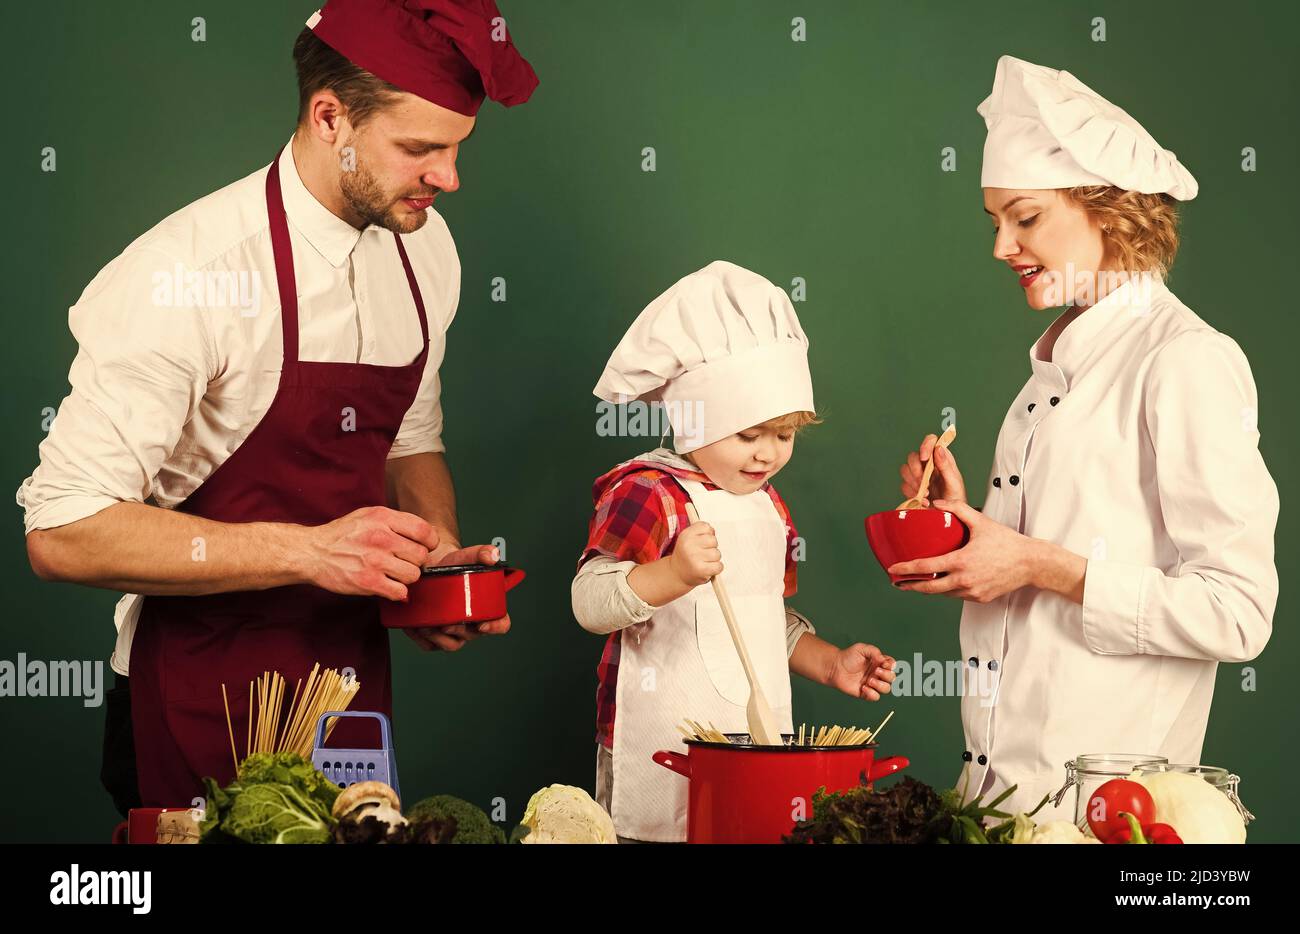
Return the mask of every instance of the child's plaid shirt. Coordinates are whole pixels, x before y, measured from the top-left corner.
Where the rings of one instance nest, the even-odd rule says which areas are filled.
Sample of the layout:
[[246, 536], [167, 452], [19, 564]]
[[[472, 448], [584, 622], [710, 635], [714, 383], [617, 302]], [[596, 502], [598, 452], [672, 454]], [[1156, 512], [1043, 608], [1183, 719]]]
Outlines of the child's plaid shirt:
[[[597, 555], [620, 561], [651, 562], [672, 553], [679, 531], [690, 523], [685, 508], [690, 499], [677, 477], [702, 483], [710, 490], [718, 489], [707, 477], [683, 460], [662, 450], [622, 463], [599, 478], [593, 487], [594, 513], [591, 520], [586, 548], [579, 560], [578, 567]], [[609, 634], [598, 668], [596, 742], [612, 747], [622, 629]], [[785, 503], [770, 482], [763, 485], [785, 525], [787, 541], [784, 597], [791, 597], [796, 591], [795, 527]]]

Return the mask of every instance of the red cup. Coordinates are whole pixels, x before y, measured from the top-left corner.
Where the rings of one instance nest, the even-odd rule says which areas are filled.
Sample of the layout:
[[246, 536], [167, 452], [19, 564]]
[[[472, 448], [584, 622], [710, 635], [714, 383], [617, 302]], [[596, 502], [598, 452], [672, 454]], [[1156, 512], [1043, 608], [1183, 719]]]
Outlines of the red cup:
[[183, 811], [189, 808], [166, 808], [152, 807], [150, 808], [134, 808], [129, 810], [127, 820], [119, 823], [114, 830], [112, 842], [116, 844], [156, 844], [158, 818], [163, 812]]
[[506, 593], [523, 580], [526, 574], [521, 570], [501, 564], [491, 565], [473, 564], [424, 568], [421, 579], [408, 587], [408, 598], [404, 601], [382, 600], [381, 605], [381, 623], [388, 628], [422, 628], [481, 622], [499, 619], [507, 614]]
[[[969, 530], [956, 515], [945, 510], [930, 508], [904, 510], [894, 510], [873, 514], [865, 519], [865, 530], [872, 551], [887, 573], [890, 566], [900, 562], [943, 555], [963, 547], [969, 539]], [[922, 574], [889, 575], [894, 587], [905, 581], [934, 579], [942, 575], [937, 572]]]

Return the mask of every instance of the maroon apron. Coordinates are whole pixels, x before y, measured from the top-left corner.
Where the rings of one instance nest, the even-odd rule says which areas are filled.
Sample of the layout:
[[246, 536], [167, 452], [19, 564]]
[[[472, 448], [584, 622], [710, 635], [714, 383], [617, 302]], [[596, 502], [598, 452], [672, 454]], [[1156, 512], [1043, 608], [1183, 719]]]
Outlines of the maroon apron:
[[[202, 778], [209, 775], [225, 785], [234, 773], [221, 685], [226, 684], [238, 755], [243, 758], [248, 727], [249, 682], [265, 672], [278, 671], [288, 682], [283, 709], [287, 711], [297, 679], [305, 681], [312, 667], [354, 669], [361, 686], [349, 709], [392, 712], [388, 635], [379, 622], [379, 598], [338, 595], [308, 584], [197, 596], [146, 596], [132, 643], [129, 678], [136, 759], [143, 807], [183, 806], [202, 793]], [[419, 317], [424, 344], [416, 360], [405, 366], [301, 361], [298, 356], [298, 307], [291, 246], [276, 159], [267, 175], [266, 196], [283, 328], [283, 363], [277, 393], [269, 409], [246, 439], [177, 509], [223, 523], [266, 521], [312, 526], [324, 524], [361, 507], [386, 504], [385, 464], [397, 431], [419, 388], [428, 351], [428, 324], [417, 282], [400, 237], [394, 237]], [[341, 720], [331, 736], [330, 746], [377, 746], [374, 726]]]

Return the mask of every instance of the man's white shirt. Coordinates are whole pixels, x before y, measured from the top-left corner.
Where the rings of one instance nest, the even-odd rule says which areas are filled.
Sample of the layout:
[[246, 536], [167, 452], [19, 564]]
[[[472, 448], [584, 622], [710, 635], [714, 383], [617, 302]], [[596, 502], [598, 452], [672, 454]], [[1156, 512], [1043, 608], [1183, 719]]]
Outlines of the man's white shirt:
[[[70, 387], [39, 450], [40, 463], [17, 491], [27, 532], [69, 524], [119, 502], [149, 500], [167, 509], [183, 501], [236, 450], [265, 414], [277, 392], [283, 347], [277, 285], [265, 197], [266, 167], [184, 207], [137, 239], [98, 273], [69, 312], [69, 326], [80, 347], [69, 372]], [[364, 363], [390, 366], [410, 363], [422, 349], [419, 319], [391, 232], [375, 225], [359, 231], [324, 207], [305, 187], [295, 167], [291, 145], [284, 146], [278, 166], [292, 244], [299, 305], [300, 360]], [[460, 263], [444, 219], [430, 208], [425, 226], [403, 238], [428, 315], [430, 348], [420, 387], [391, 448], [390, 458], [443, 450], [439, 371], [460, 291]], [[142, 598], [127, 593], [116, 608], [118, 639], [112, 662], [115, 671], [127, 674], [130, 643]]]

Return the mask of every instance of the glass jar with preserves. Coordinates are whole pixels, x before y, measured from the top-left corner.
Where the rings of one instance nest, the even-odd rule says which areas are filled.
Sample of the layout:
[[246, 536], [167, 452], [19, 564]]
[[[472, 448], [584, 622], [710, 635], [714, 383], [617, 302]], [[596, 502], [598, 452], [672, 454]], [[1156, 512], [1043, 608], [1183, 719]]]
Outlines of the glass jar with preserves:
[[1168, 765], [1168, 760], [1164, 757], [1148, 754], [1124, 753], [1093, 753], [1083, 754], [1065, 763], [1066, 775], [1065, 783], [1052, 798], [1052, 805], [1058, 808], [1070, 788], [1075, 788], [1074, 824], [1087, 831], [1086, 806], [1093, 793], [1105, 782], [1118, 778], [1126, 778], [1136, 769], [1146, 766]]

